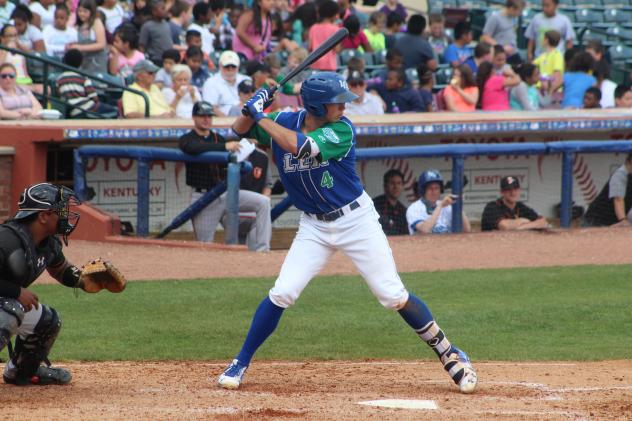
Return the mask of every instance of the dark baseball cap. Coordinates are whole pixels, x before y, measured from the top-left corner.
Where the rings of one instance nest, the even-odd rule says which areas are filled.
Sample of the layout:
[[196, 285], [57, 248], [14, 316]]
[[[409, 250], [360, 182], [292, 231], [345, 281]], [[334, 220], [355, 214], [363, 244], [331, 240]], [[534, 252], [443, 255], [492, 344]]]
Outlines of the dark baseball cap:
[[501, 179], [500, 186], [501, 190], [508, 190], [518, 188], [520, 188], [520, 184], [517, 178], [513, 176], [506, 176]]
[[251, 60], [246, 63], [246, 73], [248, 76], [252, 76], [258, 71], [266, 73], [270, 73], [271, 70], [269, 65], [265, 63], [260, 62], [256, 60]]
[[354, 70], [348, 75], [347, 82], [351, 83], [352, 82], [364, 82], [365, 78], [363, 73], [357, 70]]
[[205, 101], [199, 101], [194, 104], [192, 111], [192, 116], [213, 116], [217, 115], [214, 112], [213, 106], [209, 103]]
[[251, 80], [245, 79], [238, 84], [237, 88], [239, 93], [246, 94], [252, 93], [256, 90]]

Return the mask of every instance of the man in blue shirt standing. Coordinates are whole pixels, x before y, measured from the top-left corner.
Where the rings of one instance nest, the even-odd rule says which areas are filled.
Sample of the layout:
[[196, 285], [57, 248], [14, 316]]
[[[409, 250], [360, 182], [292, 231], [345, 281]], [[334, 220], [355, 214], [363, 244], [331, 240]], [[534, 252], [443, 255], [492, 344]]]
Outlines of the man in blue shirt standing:
[[326, 264], [335, 250], [341, 250], [352, 259], [374, 295], [384, 307], [395, 310], [436, 353], [446, 370], [463, 393], [473, 393], [477, 383], [477, 376], [466, 354], [450, 343], [424, 302], [406, 290], [398, 274], [389, 244], [378, 221], [379, 217], [369, 195], [365, 192], [355, 169], [355, 131], [351, 122], [343, 115], [346, 103], [354, 100], [357, 96], [348, 90], [347, 83], [341, 76], [331, 72], [319, 72], [309, 77], [301, 86], [301, 96], [306, 109], [295, 112], [280, 112], [267, 115], [263, 112], [273, 101], [272, 92], [266, 88], [259, 89], [245, 105], [248, 116], [239, 116], [231, 128], [240, 137], [254, 138], [271, 147], [281, 180], [293, 204], [302, 211], [298, 232], [286, 257], [274, 286], [256, 310], [251, 326], [240, 352], [219, 378], [219, 386], [237, 390], [256, 351], [275, 329], [285, 309], [293, 305], [311, 280]]

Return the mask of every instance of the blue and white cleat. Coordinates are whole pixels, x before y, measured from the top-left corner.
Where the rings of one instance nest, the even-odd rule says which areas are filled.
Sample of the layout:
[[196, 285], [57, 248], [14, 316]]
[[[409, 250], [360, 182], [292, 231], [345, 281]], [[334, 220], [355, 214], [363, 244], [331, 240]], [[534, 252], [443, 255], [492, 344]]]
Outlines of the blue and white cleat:
[[242, 364], [235, 358], [225, 371], [220, 376], [218, 380], [219, 385], [223, 388], [228, 389], [238, 389], [242, 381], [248, 366]]
[[478, 379], [475, 371], [467, 354], [461, 350], [453, 346], [452, 348], [453, 352], [447, 353], [440, 358], [446, 370], [452, 378], [454, 382], [458, 385], [461, 392], [466, 394], [473, 393], [476, 388]]

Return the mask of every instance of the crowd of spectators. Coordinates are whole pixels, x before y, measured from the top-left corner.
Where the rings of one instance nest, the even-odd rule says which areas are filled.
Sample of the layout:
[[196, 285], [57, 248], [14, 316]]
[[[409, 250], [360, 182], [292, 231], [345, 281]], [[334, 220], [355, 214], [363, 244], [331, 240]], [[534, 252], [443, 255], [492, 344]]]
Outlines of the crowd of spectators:
[[[360, 96], [348, 107], [347, 115], [443, 111], [469, 112], [477, 111], [535, 110], [545, 108], [604, 108], [620, 106], [615, 95], [616, 85], [609, 79], [610, 67], [604, 47], [599, 41], [591, 41], [579, 49], [571, 20], [558, 10], [558, 0], [542, 0], [541, 12], [534, 14], [524, 32], [528, 42], [526, 50], [518, 50], [517, 20], [525, 8], [523, 0], [507, 0], [504, 7], [488, 15], [481, 35], [476, 40], [469, 21], [461, 21], [447, 29], [444, 15], [432, 13], [427, 17], [410, 13], [396, 0], [389, 0], [369, 12], [356, 8], [350, 0], [136, 0], [129, 2], [122, 0], [31, 0], [30, 4], [0, 0], [0, 43], [27, 52], [44, 53], [61, 61], [70, 49], [81, 53], [80, 70], [93, 74], [112, 77], [146, 93], [150, 99], [150, 117], [187, 117], [194, 102], [201, 99], [212, 103], [218, 116], [229, 115], [242, 102], [238, 85], [248, 78], [256, 88], [274, 84], [341, 26], [347, 28], [350, 34], [340, 45], [315, 63], [280, 94], [272, 108], [300, 107], [299, 84], [311, 71], [326, 70], [342, 72]], [[25, 57], [1, 50], [0, 63], [10, 63], [16, 68], [16, 84], [37, 93], [42, 85], [33, 83]], [[112, 103], [123, 117], [139, 117], [145, 114], [143, 97], [130, 99], [128, 92]], [[102, 94], [98, 88], [86, 91], [93, 101]], [[79, 110], [72, 109], [68, 117], [87, 116]], [[439, 84], [438, 71], [450, 77]]]

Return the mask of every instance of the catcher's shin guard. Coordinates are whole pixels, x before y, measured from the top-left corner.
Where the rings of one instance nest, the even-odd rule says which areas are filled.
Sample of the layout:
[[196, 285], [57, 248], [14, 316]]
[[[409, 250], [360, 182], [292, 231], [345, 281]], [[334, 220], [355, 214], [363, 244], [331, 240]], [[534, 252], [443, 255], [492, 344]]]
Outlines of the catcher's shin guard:
[[15, 353], [13, 361], [17, 369], [17, 376], [23, 378], [29, 379], [37, 374], [40, 365], [43, 361], [47, 361], [47, 357], [56, 339], [61, 328], [61, 321], [56, 311], [43, 305], [42, 314], [39, 321], [35, 327], [33, 333], [24, 338], [17, 336], [15, 344]]

